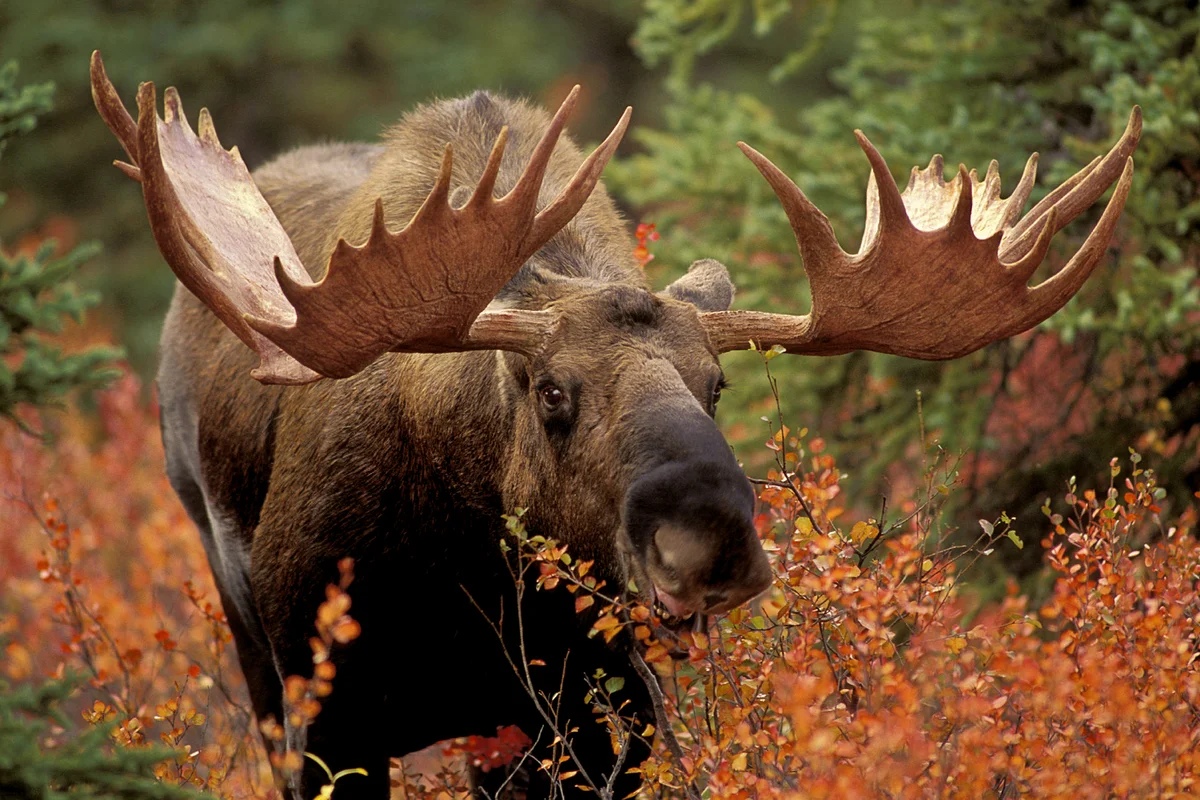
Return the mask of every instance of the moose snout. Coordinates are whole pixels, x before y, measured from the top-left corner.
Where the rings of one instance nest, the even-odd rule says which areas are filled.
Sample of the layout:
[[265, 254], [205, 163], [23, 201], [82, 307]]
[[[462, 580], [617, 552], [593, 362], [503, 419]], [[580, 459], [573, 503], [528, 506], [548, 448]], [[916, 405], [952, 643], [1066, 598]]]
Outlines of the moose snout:
[[697, 611], [707, 614], [720, 614], [742, 605], [762, 593], [770, 586], [772, 575], [768, 560], [752, 528], [747, 532], [732, 530], [723, 532], [730, 541], [723, 542], [705, 529], [682, 528], [675, 524], [668, 523], [659, 527], [654, 534], [654, 544], [646, 561], [646, 569], [652, 581], [655, 596], [672, 615], [684, 617]]
[[773, 575], [753, 525], [754, 494], [744, 474], [729, 455], [728, 460], [691, 460], [670, 462], [656, 467], [633, 483], [627, 494], [624, 511], [625, 525], [637, 562], [635, 570], [652, 585], [641, 590], [660, 602], [672, 616], [685, 617], [694, 612], [719, 614], [745, 603], [768, 588]]

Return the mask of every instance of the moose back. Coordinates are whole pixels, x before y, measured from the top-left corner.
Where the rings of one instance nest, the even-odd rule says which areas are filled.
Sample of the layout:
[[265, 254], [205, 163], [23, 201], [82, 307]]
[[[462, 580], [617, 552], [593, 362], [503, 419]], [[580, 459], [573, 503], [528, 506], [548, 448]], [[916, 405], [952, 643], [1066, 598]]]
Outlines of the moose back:
[[[552, 117], [533, 105], [484, 93], [418, 107], [375, 144], [325, 144], [292, 151], [249, 173], [236, 150], [223, 149], [205, 109], [194, 134], [171, 88], [160, 120], [153, 83], [139, 88], [137, 122], [127, 114], [96, 53], [92, 63], [93, 96], [130, 160], [117, 165], [142, 187], [155, 241], [180, 281], [164, 326], [158, 384], [170, 481], [200, 531], [258, 716], [285, 720], [281, 676], [310, 673], [312, 618], [343, 557], [355, 558], [354, 610], [363, 634], [334, 655], [336, 687], [307, 731], [287, 724], [286, 747], [319, 755], [334, 770], [361, 766], [369, 773], [339, 782], [338, 796], [386, 797], [389, 759], [445, 739], [519, 725], [542, 755], [557, 728], [569, 731], [578, 782], [614, 798], [637, 790], [635, 767], [649, 752], [640, 741], [618, 757], [584, 697], [595, 670], [626, 678], [624, 715], [640, 730], [654, 718], [650, 691], [631, 666], [632, 640], [593, 638], [565, 592], [529, 592], [518, 610], [502, 515], [523, 507], [527, 529], [560, 542], [618, 591], [629, 586], [680, 627], [739, 606], [769, 588], [772, 574], [752, 524], [754, 494], [713, 419], [722, 386], [721, 352], [758, 347], [821, 355], [866, 349], [925, 359], [953, 358], [1038, 324], [1068, 301], [1099, 263], [1129, 190], [1140, 119], [1137, 109], [1115, 147], [1020, 216], [1033, 185], [1035, 156], [1011, 196], [1002, 200], [995, 162], [983, 180], [962, 168], [947, 182], [938, 156], [901, 193], [878, 152], [858, 133], [871, 167], [866, 232], [858, 254], [844, 253], [821, 212], [765, 156], [740, 145], [777, 193], [795, 231], [814, 299], [808, 315], [728, 310], [735, 292], [724, 265], [703, 259], [661, 292], [652, 291], [632, 256], [629, 232], [598, 180], [629, 122], [628, 109], [608, 138], [587, 157], [561, 133], [578, 92]], [[1062, 270], [1035, 288], [1026, 285], [1057, 232], [1115, 183], [1117, 188], [1090, 237]], [[306, 771], [288, 786], [294, 797], [314, 797], [324, 776]], [[541, 660], [533, 688], [523, 685], [509, 659]], [[551, 796], [537, 770], [523, 777], [529, 797]], [[493, 795], [504, 775], [478, 775], [479, 791]], [[557, 697], [553, 720], [528, 691]]]

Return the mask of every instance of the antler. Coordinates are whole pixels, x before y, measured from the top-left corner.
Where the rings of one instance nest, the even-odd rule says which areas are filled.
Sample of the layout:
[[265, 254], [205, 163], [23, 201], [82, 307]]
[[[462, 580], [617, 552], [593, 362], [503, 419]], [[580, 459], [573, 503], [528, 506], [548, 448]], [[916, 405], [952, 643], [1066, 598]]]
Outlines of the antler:
[[[881, 156], [861, 132], [855, 134], [873, 169], [867, 188], [867, 220], [859, 253], [850, 256], [840, 248], [827, 218], [784, 173], [752, 147], [738, 143], [776, 193], [792, 225], [811, 286], [812, 312], [802, 316], [747, 311], [713, 312], [700, 315], [713, 344], [720, 352], [778, 345], [798, 354], [833, 355], [860, 349], [930, 360], [955, 358], [1035, 326], [1061, 308], [1087, 280], [1106, 249], [1131, 185], [1134, 152], [1141, 133], [1141, 109], [1134, 107], [1124, 134], [1105, 157], [1096, 159], [1049, 194], [1015, 225], [1034, 183], [1038, 155], [1031, 156], [1013, 195], [1001, 201], [997, 162], [992, 161], [983, 180], [961, 166], [951, 182], [944, 181], [942, 156], [935, 156], [925, 170], [915, 168], [902, 195]], [[1103, 194], [1116, 179], [1116, 189], [1094, 230], [1062, 270], [1034, 288], [1025, 285], [1048, 252], [1051, 238]]]
[[502, 130], [472, 197], [459, 209], [448, 204], [453, 152], [448, 144], [436, 183], [418, 212], [404, 229], [394, 234], [385, 228], [382, 202], [377, 200], [371, 234], [359, 248], [339, 239], [322, 281], [311, 283], [285, 231], [256, 187], [236, 148], [227, 151], [220, 145], [206, 108], [200, 111], [198, 137], [186, 121], [175, 89], [166, 90], [163, 120], [157, 116], [154, 84], [141, 84], [138, 95], [138, 120], [135, 125], [108, 79], [98, 50], [91, 63], [93, 96], [100, 113], [134, 163], [115, 162], [124, 173], [141, 183], [153, 233], [162, 253], [180, 280], [261, 358], [252, 376], [265, 383], [304, 383], [324, 377], [344, 378], [361, 370], [385, 352], [438, 352], [479, 349], [535, 352], [551, 323], [548, 311], [483, 310], [526, 260], [573, 218], [590, 195], [627, 126], [631, 112], [628, 108], [608, 138], [583, 162], [566, 188], [539, 213], [535, 207], [550, 156], [578, 97], [578, 86], [565, 99], [512, 191], [499, 199], [492, 197], [507, 136]]

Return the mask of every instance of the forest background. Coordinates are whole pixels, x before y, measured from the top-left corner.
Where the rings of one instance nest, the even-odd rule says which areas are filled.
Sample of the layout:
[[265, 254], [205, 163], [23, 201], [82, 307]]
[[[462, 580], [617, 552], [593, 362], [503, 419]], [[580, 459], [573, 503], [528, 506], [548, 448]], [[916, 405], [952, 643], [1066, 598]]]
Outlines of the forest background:
[[[104, 496], [133, 522], [187, 530], [155, 470], [154, 418], [148, 407], [157, 336], [174, 281], [150, 238], [139, 193], [109, 162], [120, 153], [91, 105], [86, 64], [93, 48], [104, 51], [110, 76], [127, 101], [141, 79], [177, 86], [188, 108], [209, 107], [224, 142], [237, 144], [251, 168], [289, 147], [330, 139], [372, 139], [418, 102], [484, 88], [530, 96], [552, 108], [574, 82], [584, 84], [584, 103], [570, 126], [577, 139], [594, 142], [626, 103], [635, 106], [634, 127], [604, 179], [631, 221], [657, 225], [645, 242], [651, 283], [662, 286], [699, 257], [727, 262], [740, 289], [736, 307], [803, 313], [809, 306], [806, 278], [785, 218], [769, 188], [734, 145], [745, 140], [774, 160], [829, 215], [844, 248], [852, 251], [862, 231], [866, 164], [850, 131], [864, 129], [903, 183], [906, 171], [937, 153], [983, 172], [994, 157], [1009, 189], [1030, 151], [1041, 153], [1035, 200], [1115, 141], [1133, 104], [1146, 118], [1132, 192], [1112, 246], [1081, 295], [1036, 330], [953, 362], [928, 363], [872, 354], [772, 360], [783, 417], [838, 459], [842, 493], [834, 510], [868, 517], [885, 499], [907, 496], [922, 482], [922, 460], [933, 446], [958, 458], [942, 536], [1004, 516], [1034, 534], [1048, 496], [1110, 482], [1110, 459], [1137, 452], [1143, 467], [1152, 466], [1167, 497], [1160, 513], [1179, 516], [1200, 486], [1200, 286], [1200, 17], [1195, 0], [871, 3], [864, 0], [708, 0], [337, 3], [328, 2], [7, 0], [0, 8], [0, 61], [20, 64], [0, 105], [0, 130], [9, 135], [0, 166], [5, 366], [0, 381], [0, 412], [49, 438], [48, 452], [25, 432], [6, 438], [8, 494], [55, 492], [55, 481], [75, 481], [81, 517]], [[735, 386], [722, 400], [721, 425], [751, 474], [765, 472], [773, 453], [761, 447], [776, 406], [757, 354], [731, 354], [723, 360]], [[1034, 605], [1049, 594], [1053, 578], [1037, 545], [1006, 550], [973, 577], [980, 597], [1001, 596], [1014, 576]], [[26, 531], [29, 508], [1, 507], [6, 602], [18, 596], [19, 565], [37, 560], [11, 531]], [[1095, 222], [1099, 205], [1062, 233], [1035, 282], [1059, 268]], [[138, 447], [127, 471], [77, 466], [111, 445], [115, 427]], [[67, 412], [40, 408], [58, 390], [109, 383], [120, 374], [117, 393], [85, 396]], [[93, 306], [85, 324], [54, 334], [57, 317]], [[97, 345], [121, 347], [64, 359], [54, 352]], [[44, 662], [16, 640], [31, 665]], [[61, 288], [70, 273], [82, 293]]]

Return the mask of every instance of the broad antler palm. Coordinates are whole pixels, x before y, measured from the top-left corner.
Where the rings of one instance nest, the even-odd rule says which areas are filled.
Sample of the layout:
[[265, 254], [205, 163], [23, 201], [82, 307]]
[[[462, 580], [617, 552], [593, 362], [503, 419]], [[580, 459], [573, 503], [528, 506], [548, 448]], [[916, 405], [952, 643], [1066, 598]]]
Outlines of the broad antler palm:
[[[865, 231], [858, 254], [849, 255], [840, 248], [828, 220], [792, 181], [763, 155], [742, 142], [738, 145], [771, 185], [791, 221], [811, 287], [812, 311], [803, 316], [748, 311], [710, 312], [701, 318], [718, 352], [780, 345], [793, 354], [832, 355], [861, 349], [929, 360], [952, 359], [1033, 327], [1060, 309], [1088, 279], [1106, 249], [1129, 192], [1133, 170], [1132, 155], [1141, 134], [1141, 111], [1134, 107], [1124, 134], [1105, 157], [1096, 159], [1053, 191], [1017, 222], [1035, 180], [1037, 156], [1032, 155], [1012, 196], [1001, 201], [998, 169], [994, 160], [982, 182], [962, 166], [950, 182], [944, 180], [942, 158], [936, 155], [925, 170], [915, 168], [902, 195], [881, 156], [861, 132], [855, 134], [870, 163]], [[1047, 254], [1052, 237], [1104, 193], [1116, 180], [1116, 189], [1094, 230], [1062, 270], [1034, 288], [1025, 285]]]
[[565, 189], [539, 213], [535, 206], [550, 156], [579, 95], [577, 86], [563, 102], [514, 188], [502, 198], [492, 197], [507, 136], [502, 130], [473, 195], [458, 209], [448, 203], [453, 151], [447, 146], [437, 181], [419, 211], [401, 232], [386, 230], [381, 202], [377, 201], [369, 240], [358, 248], [339, 240], [321, 282], [311, 282], [284, 230], [257, 188], [237, 150], [226, 151], [219, 142], [207, 110], [199, 112], [199, 136], [189, 126], [174, 88], [165, 91], [164, 118], [157, 118], [155, 85], [147, 82], [138, 89], [138, 123], [128, 115], [95, 52], [91, 64], [93, 96], [102, 117], [119, 140], [133, 163], [117, 163], [123, 172], [141, 183], [155, 241], [178, 278], [261, 358], [253, 377], [267, 383], [296, 383], [355, 374], [387, 351], [424, 352], [479, 349], [536, 350], [552, 321], [548, 312], [484, 309], [526, 260], [573, 218], [587, 200], [629, 123], [628, 108], [608, 138], [583, 162]]

